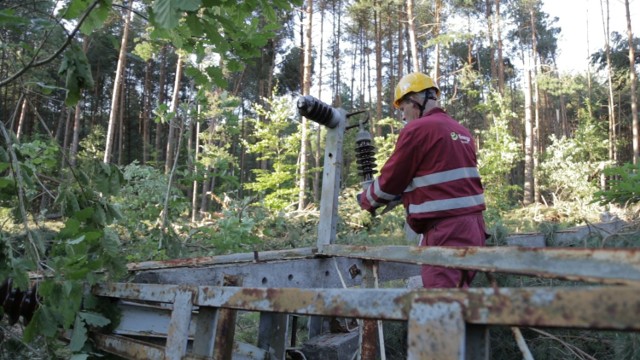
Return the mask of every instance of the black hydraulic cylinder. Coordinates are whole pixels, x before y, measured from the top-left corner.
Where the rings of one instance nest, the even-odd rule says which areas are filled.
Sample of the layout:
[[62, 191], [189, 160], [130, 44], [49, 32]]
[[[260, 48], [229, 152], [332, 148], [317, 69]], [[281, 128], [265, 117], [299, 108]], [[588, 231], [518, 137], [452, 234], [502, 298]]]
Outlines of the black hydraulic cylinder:
[[332, 129], [339, 125], [341, 115], [338, 111], [329, 105], [314, 97], [309, 95], [299, 97], [297, 104], [299, 114], [306, 117], [311, 120]]

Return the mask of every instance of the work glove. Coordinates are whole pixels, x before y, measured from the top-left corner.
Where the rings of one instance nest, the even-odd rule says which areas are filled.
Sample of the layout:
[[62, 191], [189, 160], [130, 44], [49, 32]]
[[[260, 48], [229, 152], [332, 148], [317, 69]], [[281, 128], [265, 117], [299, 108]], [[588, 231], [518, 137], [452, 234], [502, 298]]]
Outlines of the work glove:
[[381, 215], [383, 215], [388, 212], [395, 208], [397, 206], [401, 204], [402, 204], [402, 197], [401, 195], [397, 195], [396, 197], [387, 204], [380, 214]]
[[[363, 193], [359, 193], [356, 195], [356, 199], [359, 206], [363, 209], [365, 209], [363, 206], [362, 203], [362, 199]], [[375, 214], [376, 209], [374, 208], [370, 209], [366, 209], [373, 217]]]

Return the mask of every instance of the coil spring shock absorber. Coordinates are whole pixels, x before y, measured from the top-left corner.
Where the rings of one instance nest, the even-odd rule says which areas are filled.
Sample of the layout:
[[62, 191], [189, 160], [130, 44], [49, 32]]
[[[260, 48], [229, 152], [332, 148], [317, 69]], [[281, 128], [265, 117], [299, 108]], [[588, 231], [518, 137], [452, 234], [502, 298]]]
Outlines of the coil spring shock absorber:
[[373, 175], [377, 172], [375, 169], [376, 165], [375, 160], [375, 148], [372, 144], [372, 135], [364, 127], [365, 122], [359, 122], [359, 130], [356, 136], [356, 147], [355, 151], [356, 155], [356, 162], [358, 165], [358, 173], [362, 176], [363, 182], [361, 183], [364, 190], [373, 180]]
[[[0, 286], [0, 304], [3, 308], [4, 312], [8, 317], [9, 324], [12, 325], [18, 321], [20, 316], [22, 316], [24, 325], [28, 325], [38, 305], [37, 290], [37, 286], [33, 285], [29, 290], [23, 291], [17, 288], [13, 287], [13, 282], [11, 278], [7, 278]], [[0, 320], [3, 318], [0, 315]]]

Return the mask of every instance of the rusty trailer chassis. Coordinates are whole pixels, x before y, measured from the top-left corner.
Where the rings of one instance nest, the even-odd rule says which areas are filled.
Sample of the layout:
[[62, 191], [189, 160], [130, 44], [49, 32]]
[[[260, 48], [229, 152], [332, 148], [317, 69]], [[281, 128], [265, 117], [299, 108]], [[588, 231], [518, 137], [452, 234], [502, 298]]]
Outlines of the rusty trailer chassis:
[[[341, 109], [333, 108], [305, 97], [298, 104], [301, 113], [310, 117], [319, 112], [326, 119], [311, 119], [329, 127], [326, 139], [317, 247], [131, 264], [129, 269], [135, 277], [131, 283], [110, 283], [97, 285], [92, 290], [96, 296], [116, 299], [122, 311], [121, 322], [112, 334], [92, 333], [93, 340], [100, 349], [130, 359], [280, 359], [300, 353], [295, 347], [295, 315], [309, 316], [309, 339], [326, 336], [324, 317], [358, 319], [359, 338], [357, 348], [340, 354], [314, 357], [328, 359], [377, 359], [380, 343], [379, 320], [402, 321], [407, 323], [407, 359], [449, 359], [472, 360], [489, 359], [488, 326], [556, 327], [599, 330], [640, 331], [640, 249], [608, 249], [521, 247], [453, 248], [442, 247], [388, 246], [375, 247], [336, 245], [337, 210], [342, 161], [342, 143], [348, 115]], [[381, 282], [406, 279], [418, 275], [423, 264], [473, 270], [488, 273], [504, 273], [585, 282], [582, 286], [515, 288], [498, 287], [459, 289], [432, 289], [378, 288]], [[246, 344], [235, 340], [236, 314], [239, 310], [260, 313], [257, 344]], [[579, 237], [611, 231], [606, 224], [598, 228], [586, 227], [574, 235]]]

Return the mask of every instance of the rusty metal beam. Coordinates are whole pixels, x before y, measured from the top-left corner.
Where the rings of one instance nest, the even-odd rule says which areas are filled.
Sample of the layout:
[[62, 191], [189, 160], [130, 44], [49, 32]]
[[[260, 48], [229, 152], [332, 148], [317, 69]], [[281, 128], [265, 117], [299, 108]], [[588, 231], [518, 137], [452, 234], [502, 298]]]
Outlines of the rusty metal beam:
[[176, 259], [160, 261], [150, 261], [135, 263], [128, 263], [127, 267], [129, 271], [139, 271], [157, 269], [163, 269], [185, 267], [199, 267], [224, 264], [233, 264], [272, 261], [287, 260], [313, 257], [317, 251], [316, 248], [298, 248], [284, 250], [268, 251], [248, 253], [240, 253], [236, 254], [180, 259]]
[[171, 318], [169, 325], [165, 350], [165, 356], [166, 360], [180, 359], [186, 354], [189, 337], [189, 326], [191, 322], [192, 309], [193, 305], [193, 298], [198, 295], [192, 289], [184, 288], [186, 289], [179, 288], [175, 293]]
[[499, 272], [611, 284], [640, 284], [640, 249], [588, 249], [566, 248], [531, 248], [509, 247], [471, 247], [467, 248], [453, 247], [382, 246], [375, 247], [340, 245], [326, 245], [320, 255], [420, 264], [424, 264], [491, 272]]
[[107, 335], [98, 333], [92, 333], [91, 335], [97, 346], [104, 351], [114, 354], [127, 359], [136, 360], [164, 360], [165, 356], [164, 347], [147, 343], [122, 336]]
[[[490, 288], [417, 290], [399, 289], [317, 289], [214, 287], [191, 287], [193, 292], [198, 294], [194, 305], [229, 308], [251, 311], [262, 311], [308, 315], [334, 316], [366, 319], [407, 320], [412, 301], [420, 299], [424, 302], [458, 302], [463, 306], [465, 322], [473, 324], [530, 326], [625, 330], [640, 331], [640, 286], [609, 286], [562, 288], [539, 287], [535, 288]], [[134, 284], [105, 284], [94, 287], [95, 295], [153, 301], [170, 298], [172, 293], [181, 287], [169, 285]]]
[[440, 302], [434, 303], [418, 301], [412, 305], [408, 322], [408, 348], [407, 359], [412, 360], [428, 359], [433, 360], [465, 360], [465, 324], [460, 304], [456, 302]]

